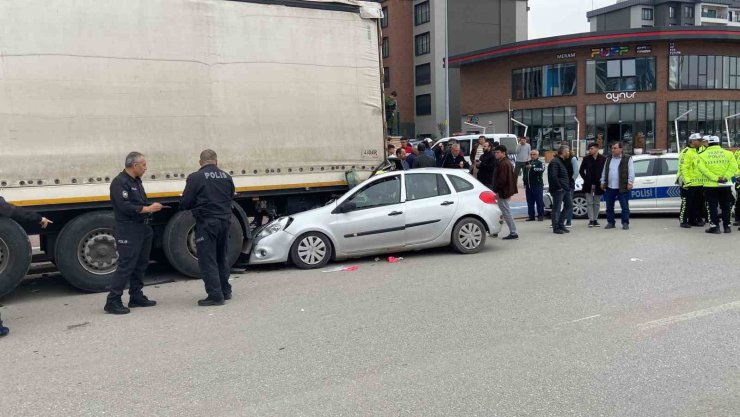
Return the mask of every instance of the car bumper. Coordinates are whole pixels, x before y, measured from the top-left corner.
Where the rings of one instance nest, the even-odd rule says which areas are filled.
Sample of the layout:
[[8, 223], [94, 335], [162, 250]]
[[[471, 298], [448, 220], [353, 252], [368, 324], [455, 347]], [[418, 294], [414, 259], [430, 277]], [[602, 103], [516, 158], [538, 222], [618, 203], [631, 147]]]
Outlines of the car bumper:
[[295, 236], [285, 231], [280, 231], [273, 234], [256, 240], [253, 246], [250, 256], [250, 264], [259, 264], [280, 263], [287, 262]]
[[502, 226], [502, 215], [500, 210], [497, 205], [493, 205], [486, 209], [481, 215], [489, 228], [489, 236], [493, 237], [501, 232]]

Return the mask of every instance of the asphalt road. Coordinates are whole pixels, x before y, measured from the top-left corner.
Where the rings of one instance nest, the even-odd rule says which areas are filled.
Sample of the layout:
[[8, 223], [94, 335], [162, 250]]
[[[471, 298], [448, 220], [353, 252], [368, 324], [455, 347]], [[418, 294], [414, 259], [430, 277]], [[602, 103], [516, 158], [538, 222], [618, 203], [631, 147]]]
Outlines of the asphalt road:
[[698, 229], [680, 230], [672, 218], [634, 219], [631, 231], [588, 229], [579, 220], [570, 235], [553, 235], [544, 223], [520, 223], [520, 241], [490, 240], [482, 253], [465, 257], [445, 250], [404, 254], [399, 264], [365, 259], [338, 264], [360, 266], [355, 272], [299, 271], [289, 267], [258, 268], [234, 277], [235, 298], [222, 307], [199, 308], [194, 304], [203, 294], [202, 283], [161, 272], [153, 274], [161, 283], [146, 287], [146, 294], [160, 302], [156, 308], [134, 310], [129, 316], [103, 315], [104, 294], [78, 294], [56, 276], [29, 281], [2, 302], [1, 314], [13, 333], [0, 341], [0, 416], [14, 416], [703, 416], [740, 416], [740, 301], [737, 244], [740, 234], [708, 235]]

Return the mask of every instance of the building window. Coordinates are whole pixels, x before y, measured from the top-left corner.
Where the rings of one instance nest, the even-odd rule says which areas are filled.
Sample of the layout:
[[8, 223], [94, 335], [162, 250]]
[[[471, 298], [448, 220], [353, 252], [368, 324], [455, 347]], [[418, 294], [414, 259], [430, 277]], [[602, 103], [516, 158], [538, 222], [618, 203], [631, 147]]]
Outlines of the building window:
[[383, 16], [380, 21], [381, 25], [381, 28], [386, 28], [388, 25], [388, 7], [384, 7], [383, 6], [382, 11]]
[[[576, 107], [572, 106], [566, 107], [556, 107], [520, 110], [513, 110], [512, 117], [518, 121], [528, 126], [527, 131], [527, 136], [529, 136], [532, 148], [539, 150], [542, 154], [546, 151], [553, 151], [557, 150], [564, 140], [570, 142], [576, 140], [577, 136]], [[514, 124], [512, 133], [518, 136], [524, 136], [524, 127]]]
[[669, 89], [673, 90], [692, 89], [714, 89], [735, 90], [740, 89], [740, 57], [683, 55], [669, 57]]
[[586, 131], [587, 141], [601, 141], [601, 146], [606, 148], [610, 144], [617, 141], [622, 141], [630, 153], [637, 135], [643, 135], [645, 142], [643, 146], [648, 149], [655, 149], [655, 103], [626, 103], [622, 104], [592, 105], [586, 106]]
[[653, 9], [651, 8], [642, 8], [642, 20], [653, 20]]
[[389, 56], [389, 38], [387, 37], [383, 37], [382, 42], [382, 57], [384, 58], [388, 58]]
[[668, 10], [669, 12], [669, 18], [671, 19], [675, 19], [676, 17], [676, 7], [674, 6], [670, 6]]
[[675, 150], [676, 136], [674, 119], [688, 110], [693, 110], [678, 121], [678, 135], [681, 146], [685, 146], [689, 136], [694, 133], [699, 133], [703, 135], [714, 135], [721, 137], [721, 145], [726, 146], [728, 142], [728, 132], [731, 146], [736, 147], [740, 146], [740, 118], [734, 118], [728, 119], [727, 128], [729, 132], [725, 129], [725, 118], [740, 112], [740, 101], [674, 101], [668, 103], [668, 121], [669, 145]]
[[684, 6], [684, 18], [691, 19], [693, 19], [695, 15], [694, 14], [694, 6]]
[[416, 115], [419, 116], [431, 115], [432, 113], [431, 94], [426, 94], [424, 95], [420, 95], [416, 96]]
[[415, 55], [418, 56], [430, 53], [430, 34], [431, 33], [428, 32], [415, 36]]
[[388, 67], [384, 67], [383, 72], [383, 81], [385, 89], [390, 87], [390, 68]]
[[576, 63], [567, 63], [565, 64], [557, 64], [526, 68], [517, 69], [512, 72], [512, 97], [516, 99], [526, 99], [546, 97], [576, 95]]
[[648, 91], [655, 90], [656, 86], [656, 74], [655, 70], [656, 66], [655, 57], [647, 57], [643, 58], [634, 58], [610, 60], [588, 60], [586, 63], [586, 93], [597, 93], [631, 91]]
[[430, 6], [429, 1], [425, 1], [414, 6], [414, 22], [416, 26], [426, 23], [430, 21]]
[[431, 84], [431, 65], [429, 63], [425, 64], [419, 65], [415, 67], [415, 85], [418, 86], [427, 85]]

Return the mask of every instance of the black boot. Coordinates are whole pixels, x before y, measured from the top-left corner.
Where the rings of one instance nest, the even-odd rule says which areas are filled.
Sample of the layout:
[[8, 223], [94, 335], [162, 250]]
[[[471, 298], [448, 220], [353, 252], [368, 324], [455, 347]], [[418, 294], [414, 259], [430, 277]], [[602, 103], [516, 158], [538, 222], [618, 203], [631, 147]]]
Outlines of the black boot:
[[130, 313], [130, 309], [124, 306], [123, 305], [121, 299], [113, 301], [107, 301], [106, 306], [105, 304], [104, 310], [108, 313], [118, 315], [126, 314]]
[[127, 307], [133, 308], [138, 307], [150, 307], [154, 306], [158, 303], [153, 300], [149, 300], [144, 294], [136, 296], [131, 296]]
[[218, 306], [223, 305], [225, 304], [223, 299], [213, 299], [209, 297], [206, 298], [201, 300], [198, 300], [198, 306]]
[[721, 234], [721, 232], [719, 226], [713, 226], [705, 230], [706, 233], [715, 234]]
[[230, 292], [228, 293], [224, 293], [224, 300], [231, 300], [232, 298], [232, 293]]
[[724, 233], [731, 233], [731, 227], [728, 225], [726, 225], [722, 228], [724, 229]]
[[692, 226], [688, 223], [680, 223], [680, 227], [683, 228], [691, 228]]

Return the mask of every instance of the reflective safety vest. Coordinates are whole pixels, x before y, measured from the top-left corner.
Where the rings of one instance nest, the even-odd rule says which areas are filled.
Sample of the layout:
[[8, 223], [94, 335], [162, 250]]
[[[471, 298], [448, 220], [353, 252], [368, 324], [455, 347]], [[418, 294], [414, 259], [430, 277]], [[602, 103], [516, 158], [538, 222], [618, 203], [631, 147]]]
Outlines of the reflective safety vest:
[[[713, 188], [732, 185], [731, 179], [735, 174], [738, 168], [738, 164], [731, 154], [718, 145], [714, 145], [706, 148], [706, 150], [699, 155], [699, 162], [698, 167], [700, 174], [700, 181], [704, 187]], [[718, 183], [719, 177], [725, 177], [728, 181], [722, 184]]]

